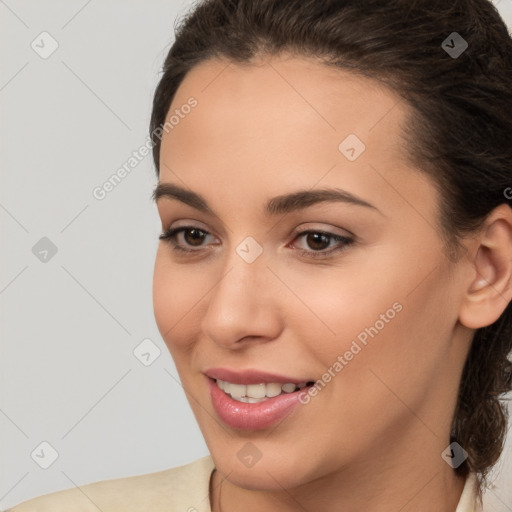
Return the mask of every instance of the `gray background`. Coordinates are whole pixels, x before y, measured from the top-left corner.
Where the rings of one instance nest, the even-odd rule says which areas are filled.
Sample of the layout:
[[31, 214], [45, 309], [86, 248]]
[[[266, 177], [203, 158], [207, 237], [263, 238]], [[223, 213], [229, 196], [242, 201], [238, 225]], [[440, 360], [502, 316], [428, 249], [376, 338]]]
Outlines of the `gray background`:
[[[149, 154], [104, 200], [96, 200], [91, 191], [109, 178], [146, 140], [152, 96], [164, 56], [172, 42], [175, 17], [187, 11], [192, 2], [172, 0], [132, 1], [67, 0], [38, 1], [0, 0], [0, 82], [1, 156], [0, 223], [3, 243], [0, 268], [1, 382], [0, 510], [32, 497], [94, 481], [152, 472], [184, 464], [208, 453], [177, 378], [175, 368], [154, 321], [152, 305], [152, 272], [160, 225], [150, 194], [157, 181]], [[512, 512], [512, 438], [509, 434], [506, 450], [496, 471], [495, 489], [486, 494], [487, 511]], [[137, 346], [147, 339], [152, 359], [162, 353], [147, 367], [133, 354]], [[512, 28], [512, 0], [495, 1], [508, 25]], [[49, 52], [52, 42], [43, 32], [47, 31], [58, 44], [56, 52], [44, 59], [31, 47], [32, 41], [39, 52]], [[46, 470], [40, 466], [50, 463], [51, 449], [40, 443], [48, 442], [59, 455]], [[45, 254], [49, 241], [39, 241], [46, 236], [58, 252]]]

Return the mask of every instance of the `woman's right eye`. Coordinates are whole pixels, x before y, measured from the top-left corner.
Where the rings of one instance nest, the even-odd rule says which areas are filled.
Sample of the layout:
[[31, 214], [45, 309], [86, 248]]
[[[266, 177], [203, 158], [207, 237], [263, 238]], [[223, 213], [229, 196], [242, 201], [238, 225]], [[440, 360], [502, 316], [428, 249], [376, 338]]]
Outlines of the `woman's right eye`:
[[[159, 239], [170, 242], [173, 249], [179, 252], [186, 253], [198, 252], [198, 250], [185, 248], [177, 242], [178, 235], [183, 233], [183, 237], [182, 237], [189, 246], [202, 248], [201, 247], [200, 243], [204, 240], [205, 236], [209, 235], [210, 233], [202, 229], [192, 226], [185, 226], [167, 230], [159, 236]], [[199, 244], [194, 243], [199, 241]]]

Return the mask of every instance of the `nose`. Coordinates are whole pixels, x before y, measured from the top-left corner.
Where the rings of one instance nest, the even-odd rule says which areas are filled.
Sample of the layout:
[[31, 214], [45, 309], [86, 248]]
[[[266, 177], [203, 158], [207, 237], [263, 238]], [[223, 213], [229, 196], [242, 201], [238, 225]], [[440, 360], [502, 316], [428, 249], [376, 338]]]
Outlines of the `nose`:
[[232, 350], [244, 348], [249, 342], [253, 343], [258, 342], [264, 343], [277, 338], [282, 330], [283, 306], [282, 300], [286, 299], [282, 289], [283, 285], [268, 268], [263, 254], [256, 260], [251, 263], [245, 261], [234, 251], [222, 268], [223, 272], [219, 276], [219, 280], [207, 297], [206, 313], [201, 322], [202, 332], [218, 345]]

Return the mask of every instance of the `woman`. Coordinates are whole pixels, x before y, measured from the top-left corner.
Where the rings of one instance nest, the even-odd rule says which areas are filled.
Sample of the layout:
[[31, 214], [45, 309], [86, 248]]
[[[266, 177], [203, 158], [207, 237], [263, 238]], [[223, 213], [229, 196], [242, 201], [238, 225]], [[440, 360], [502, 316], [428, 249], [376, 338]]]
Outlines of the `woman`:
[[157, 325], [171, 353], [211, 456], [161, 472], [93, 483], [26, 501], [11, 510], [194, 511], [408, 511], [467, 512], [480, 510], [487, 475], [502, 451], [508, 419], [500, 397], [511, 389], [512, 261], [512, 42], [502, 18], [488, 0], [416, 1], [211, 0], [199, 2], [179, 26], [155, 94], [150, 130], [159, 182], [154, 194], [163, 229], [154, 271], [154, 308]]

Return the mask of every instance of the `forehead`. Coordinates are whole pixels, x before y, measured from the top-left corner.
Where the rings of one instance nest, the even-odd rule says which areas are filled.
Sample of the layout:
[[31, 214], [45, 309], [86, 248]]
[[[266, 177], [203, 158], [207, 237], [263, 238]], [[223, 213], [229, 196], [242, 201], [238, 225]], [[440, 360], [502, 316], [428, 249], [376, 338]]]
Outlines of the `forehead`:
[[428, 180], [418, 172], [413, 173], [407, 159], [401, 132], [407, 120], [408, 106], [396, 93], [378, 81], [325, 65], [316, 60], [300, 57], [282, 56], [267, 58], [243, 65], [220, 59], [209, 60], [198, 65], [188, 73], [177, 91], [166, 118], [176, 113], [193, 97], [198, 105], [187, 114], [181, 114], [179, 123], [163, 136], [160, 156], [162, 181], [175, 181], [176, 174], [186, 176], [185, 182], [207, 194], [214, 189], [218, 197], [229, 190], [240, 192], [245, 188], [254, 198], [259, 190], [272, 188], [276, 195], [299, 184], [311, 187], [318, 183], [324, 186], [342, 186], [354, 193], [378, 202], [399, 195], [409, 195], [419, 181], [424, 189], [429, 186]]
[[250, 64], [239, 64], [219, 59], [208, 60], [195, 67], [185, 76], [172, 102], [169, 113], [185, 104], [190, 96], [196, 97], [200, 105], [194, 110], [195, 118], [200, 117], [205, 130], [214, 128], [212, 135], [221, 128], [236, 135], [241, 127], [248, 128], [243, 132], [244, 138], [250, 129], [253, 133], [267, 135], [273, 130], [297, 126], [298, 121], [312, 139], [326, 135], [338, 140], [348, 129], [366, 139], [372, 131], [376, 134], [383, 130], [390, 136], [389, 129], [402, 119], [406, 110], [404, 103], [397, 94], [381, 82], [344, 70], [327, 66], [314, 59], [284, 55], [258, 59]]

